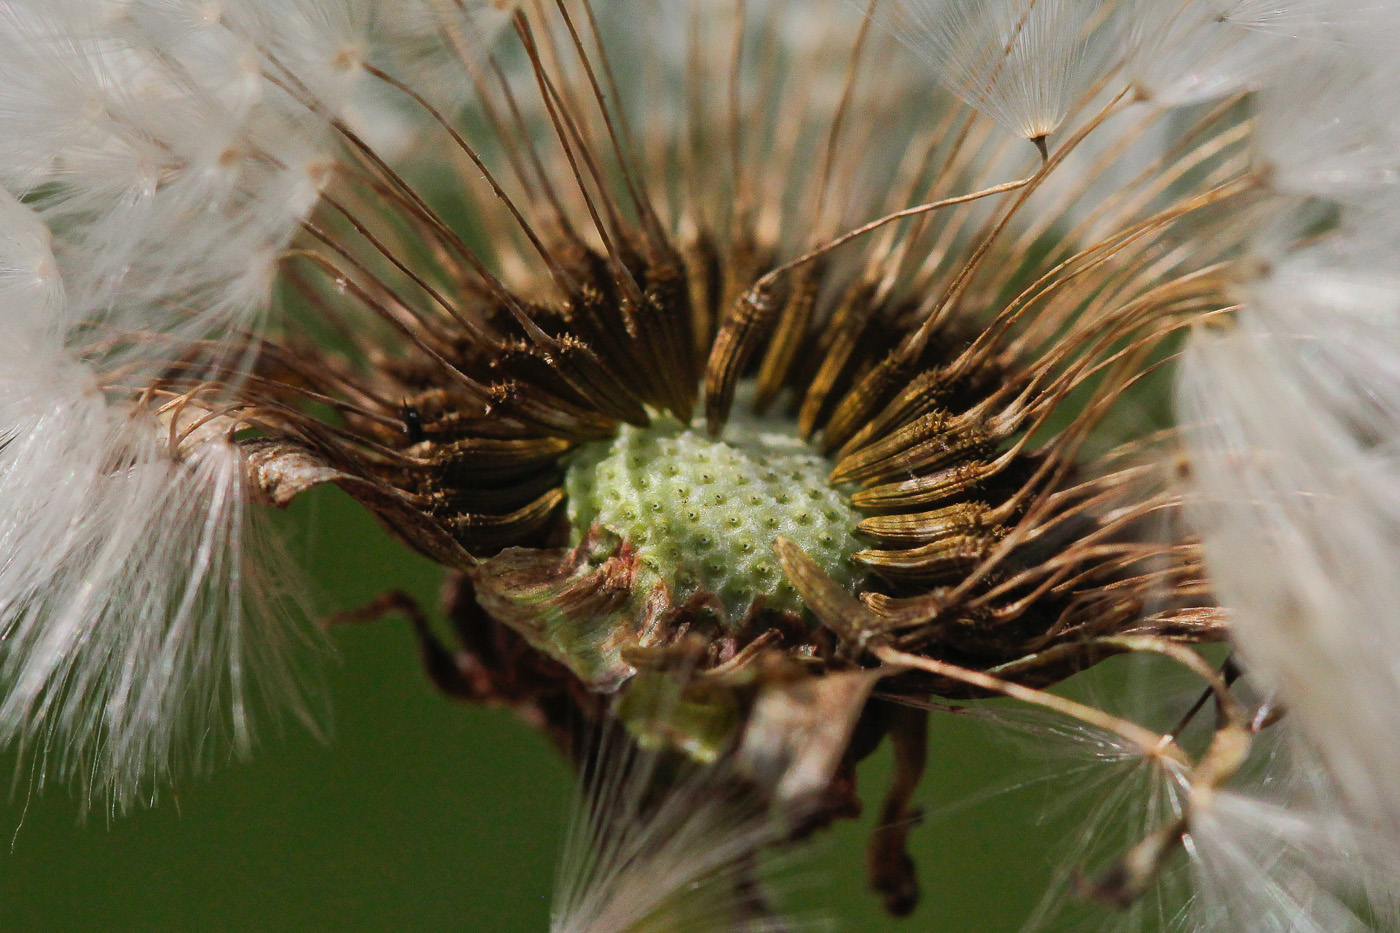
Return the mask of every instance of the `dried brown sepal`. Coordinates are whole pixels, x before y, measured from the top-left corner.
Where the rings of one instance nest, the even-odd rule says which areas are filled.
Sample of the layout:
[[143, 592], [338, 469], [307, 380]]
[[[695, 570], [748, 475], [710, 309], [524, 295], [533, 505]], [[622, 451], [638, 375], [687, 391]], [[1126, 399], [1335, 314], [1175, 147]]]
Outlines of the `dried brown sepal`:
[[877, 669], [837, 672], [814, 677], [797, 671], [792, 679], [772, 678], [760, 691], [749, 714], [736, 758], [739, 769], [761, 786], [770, 789], [778, 805], [796, 813], [808, 810], [821, 798], [834, 777], [868, 696], [885, 672]]
[[564, 501], [563, 491], [554, 487], [526, 505], [505, 514], [460, 513], [449, 518], [446, 523], [456, 539], [471, 541], [476, 549], [496, 549], [530, 537], [546, 526]]
[[835, 582], [798, 546], [790, 540], [780, 537], [774, 543], [774, 550], [788, 579], [797, 590], [807, 606], [821, 623], [837, 635], [843, 645], [856, 645], [859, 652], [867, 640], [881, 632], [880, 620], [872, 611]]
[[336, 485], [369, 509], [404, 542], [426, 556], [448, 567], [465, 568], [475, 563], [469, 553], [437, 522], [427, 515], [413, 497], [392, 486], [336, 469], [307, 447], [288, 441], [251, 440], [243, 442], [250, 486], [270, 504], [283, 508], [304, 491], [327, 483]]
[[999, 439], [990, 433], [979, 417], [939, 411], [927, 414], [872, 443], [858, 448], [838, 461], [831, 479], [836, 483], [884, 481], [916, 471], [936, 471], [958, 461], [985, 459]]
[[569, 549], [510, 548], [468, 570], [479, 604], [487, 614], [516, 630], [537, 650], [568, 668], [589, 688], [606, 694], [614, 691], [636, 671], [623, 657], [626, 650], [655, 643], [660, 637], [659, 625], [674, 607], [662, 584], [648, 584], [636, 555], [615, 535], [597, 528], [576, 547]]
[[821, 279], [816, 270], [808, 266], [793, 272], [782, 308], [777, 317], [774, 331], [758, 370], [753, 408], [756, 413], [763, 413], [770, 407], [777, 396], [789, 383], [799, 350], [810, 331]]
[[803, 437], [812, 438], [840, 391], [848, 388], [853, 378], [852, 361], [857, 359], [861, 344], [870, 342], [870, 309], [875, 299], [876, 287], [860, 281], [846, 289], [830, 320], [819, 336], [817, 351], [818, 364], [804, 393], [798, 415], [799, 431]]
[[853, 492], [851, 500], [855, 507], [867, 512], [896, 512], [900, 510], [917, 508], [944, 501], [959, 495], [976, 494], [981, 488], [983, 483], [997, 472], [996, 464], [981, 460], [973, 460], [927, 474], [868, 487]]
[[414, 631], [427, 675], [439, 690], [454, 699], [508, 709], [545, 734], [567, 755], [575, 752], [577, 724], [599, 720], [603, 708], [597, 697], [582, 689], [568, 670], [542, 656], [511, 629], [487, 617], [476, 602], [474, 589], [465, 574], [453, 573], [444, 584], [444, 603], [457, 641], [446, 645], [431, 628], [427, 613], [413, 597], [400, 591], [388, 592], [365, 606], [332, 616], [331, 624], [372, 622], [396, 613], [407, 617]]

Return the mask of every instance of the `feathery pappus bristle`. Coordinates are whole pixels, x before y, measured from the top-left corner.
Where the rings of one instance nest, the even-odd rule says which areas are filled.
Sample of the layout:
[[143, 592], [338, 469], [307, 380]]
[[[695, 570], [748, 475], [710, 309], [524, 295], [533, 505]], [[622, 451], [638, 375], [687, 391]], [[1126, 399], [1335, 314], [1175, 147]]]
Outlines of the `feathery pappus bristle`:
[[1077, 97], [1088, 88], [1103, 50], [1097, 47], [1113, 41], [1103, 34], [1114, 4], [1068, 0], [1044, 0], [1034, 3], [1006, 0], [894, 0], [869, 5], [873, 15], [885, 22], [927, 61], [932, 73], [968, 103], [989, 115], [1006, 129], [1028, 139], [1042, 139], [1060, 127]]
[[1393, 328], [1385, 321], [1400, 294], [1391, 290], [1384, 305], [1365, 307], [1373, 299], [1337, 276], [1330, 283], [1332, 294], [1316, 295], [1290, 287], [1285, 304], [1267, 286], [1257, 289], [1249, 315], [1228, 334], [1204, 335], [1194, 345], [1182, 384], [1183, 406], [1196, 422], [1203, 530], [1220, 587], [1235, 598], [1237, 639], [1260, 675], [1284, 697], [1294, 721], [1315, 738], [1339, 779], [1372, 816], [1400, 829], [1400, 818], [1390, 778], [1400, 766], [1386, 726], [1398, 697], [1393, 662], [1400, 635], [1391, 613], [1397, 514], [1392, 440], [1383, 433], [1394, 417]]
[[[5, 137], [37, 154], [54, 141], [28, 119], [73, 136], [30, 162], [8, 152], [6, 181], [32, 193], [25, 202], [0, 194], [0, 319], [8, 338], [0, 352], [0, 657], [0, 741], [19, 750], [33, 786], [72, 780], [86, 801], [102, 801], [115, 812], [154, 797], [175, 776], [251, 750], [254, 719], [275, 720], [286, 707], [308, 720], [305, 655], [316, 638], [291, 631], [299, 615], [279, 577], [285, 574], [252, 506], [244, 455], [232, 438], [241, 427], [216, 386], [169, 393], [154, 378], [173, 363], [190, 376], [236, 373], [245, 351], [208, 342], [263, 317], [278, 237], [261, 211], [232, 208], [218, 221], [218, 202], [242, 199], [189, 150], [199, 134], [181, 136], [183, 150], [165, 149], [166, 168], [142, 164], [137, 145], [156, 146], [157, 126], [172, 140], [183, 101], [217, 124], [216, 106], [178, 65], [156, 69], [153, 57], [98, 33], [96, 11], [75, 3], [42, 8], [6, 7], [1, 43], [24, 52], [5, 56], [7, 74], [54, 81], [55, 107], [7, 108]], [[274, 194], [308, 209], [309, 200], [260, 181], [258, 195]], [[164, 172], [157, 185], [140, 182], [126, 170]], [[229, 265], [194, 260], [231, 255]], [[180, 170], [192, 188], [181, 192]]]
[[1394, 877], [1399, 865], [1392, 845], [1367, 833], [1335, 808], [1312, 806], [1293, 800], [1281, 803], [1252, 792], [1224, 792], [1196, 814], [1187, 843], [1194, 897], [1182, 927], [1212, 933], [1246, 929], [1270, 933], [1382, 933], [1399, 928]]
[[[120, 811], [141, 797], [154, 797], [172, 777], [251, 750], [253, 719], [287, 705], [305, 714], [299, 654], [311, 640], [284, 630], [290, 613], [276, 580], [252, 562], [261, 555], [250, 515], [243, 458], [237, 447], [221, 438], [190, 445], [178, 459], [168, 452], [167, 431], [91, 396], [65, 401], [47, 397], [48, 410], [7, 433], [1, 458], [6, 469], [0, 484], [0, 535], [9, 556], [0, 575], [5, 631], [3, 667], [7, 688], [0, 710], [4, 738], [35, 762], [37, 781], [74, 779], [88, 795]], [[87, 443], [76, 450], [64, 435], [81, 434]]]
[[699, 766], [662, 748], [645, 746], [615, 719], [594, 728], [605, 732], [586, 741], [586, 758], [580, 768], [581, 782], [560, 857], [551, 912], [551, 933], [754, 933], [828, 929], [812, 917], [789, 917], [771, 896], [774, 865], [793, 856], [775, 851], [790, 835], [782, 816], [754, 794], [754, 787], [731, 769]]

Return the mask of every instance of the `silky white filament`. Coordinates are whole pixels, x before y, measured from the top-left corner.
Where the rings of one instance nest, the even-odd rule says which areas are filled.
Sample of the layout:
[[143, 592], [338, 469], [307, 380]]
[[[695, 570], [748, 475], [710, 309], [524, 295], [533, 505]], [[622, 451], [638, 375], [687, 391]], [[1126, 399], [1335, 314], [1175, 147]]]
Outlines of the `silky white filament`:
[[1132, 6], [1126, 36], [1126, 74], [1139, 94], [1158, 106], [1178, 106], [1214, 99], [1256, 86], [1277, 63], [1277, 57], [1286, 54], [1279, 37], [1254, 30], [1221, 16], [1218, 4], [1209, 0], [1137, 0]]
[[298, 657], [310, 641], [287, 626], [296, 614], [276, 577], [258, 564], [270, 554], [258, 540], [242, 454], [228, 436], [229, 428], [192, 430], [203, 410], [175, 408], [163, 416], [107, 378], [111, 358], [84, 354], [48, 229], [31, 208], [0, 192], [0, 383], [0, 642], [0, 742], [23, 750], [41, 784], [50, 777], [71, 780], [118, 810], [155, 793], [173, 774], [251, 749], [254, 719], [289, 708], [305, 715], [303, 679], [309, 665]]
[[618, 724], [611, 724], [578, 795], [560, 859], [551, 914], [551, 933], [757, 933], [778, 929], [794, 929], [763, 904], [757, 915], [758, 853], [783, 839], [782, 827], [758, 800], [738, 795], [726, 783], [727, 771], [687, 765], [679, 777], [670, 772], [677, 764], [660, 752], [638, 748]]
[[1271, 175], [1271, 183], [1288, 193], [1365, 203], [1382, 191], [1400, 186], [1400, 130], [1391, 111], [1377, 103], [1388, 99], [1400, 73], [1394, 65], [1392, 51], [1373, 51], [1319, 44], [1306, 47], [1291, 59], [1289, 69], [1278, 75], [1260, 95], [1257, 147]]
[[1303, 278], [1307, 287], [1282, 289], [1276, 283], [1262, 282], [1236, 327], [1224, 334], [1198, 334], [1192, 342], [1180, 386], [1183, 415], [1192, 431], [1196, 480], [1202, 497], [1198, 514], [1213, 576], [1232, 611], [1233, 630], [1255, 674], [1279, 692], [1293, 720], [1309, 736], [1352, 801], [1400, 841], [1400, 747], [1388, 725], [1400, 703], [1400, 628], [1394, 608], [1400, 595], [1392, 569], [1400, 542], [1400, 480], [1394, 424], [1400, 409], [1400, 333], [1395, 324], [1400, 294], [1373, 276], [1349, 289], [1345, 268], [1306, 272], [1284, 268], [1280, 283]]
[[908, 46], [927, 61], [934, 74], [970, 105], [982, 111], [1010, 131], [1029, 139], [1043, 138], [1058, 128], [1098, 63], [1089, 54], [1090, 44], [1110, 7], [1095, 0], [894, 0], [874, 6], [876, 18], [888, 25]]
[[1398, 907], [1393, 880], [1400, 865], [1393, 853], [1330, 807], [1274, 803], [1254, 795], [1224, 791], [1194, 813], [1187, 844], [1194, 895], [1186, 920], [1192, 933], [1229, 933], [1246, 930], [1262, 933], [1371, 933], [1378, 930], [1393, 930]]

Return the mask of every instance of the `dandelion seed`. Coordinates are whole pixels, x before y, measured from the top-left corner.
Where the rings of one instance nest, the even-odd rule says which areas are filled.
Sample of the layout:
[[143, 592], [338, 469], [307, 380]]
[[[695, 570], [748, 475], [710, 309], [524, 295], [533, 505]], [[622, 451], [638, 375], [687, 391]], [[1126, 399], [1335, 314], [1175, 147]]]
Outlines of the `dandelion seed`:
[[[784, 841], [783, 829], [746, 788], [743, 780], [720, 769], [699, 768], [667, 758], [664, 752], [641, 748], [614, 722], [602, 739], [593, 741], [581, 769], [586, 779], [562, 850], [550, 927], [553, 933], [601, 933], [663, 931], [733, 931], [745, 933], [784, 929], [813, 929], [810, 923], [782, 916], [766, 889], [760, 869], [761, 855]], [[654, 712], [669, 711], [662, 704]]]
[[875, 15], [888, 21], [896, 33], [925, 58], [935, 74], [971, 105], [987, 113], [1005, 128], [1028, 139], [1043, 139], [1060, 126], [1077, 96], [1082, 93], [1096, 66], [1089, 46], [1103, 40], [1099, 32], [1112, 6], [1088, 2], [966, 2], [962, 0], [896, 0], [892, 3], [871, 5]]
[[[210, 37], [203, 21], [157, 20], [170, 34], [150, 35], [134, 11], [115, 36], [102, 33], [94, 11], [79, 3], [0, 10], [9, 96], [3, 136], [21, 148], [5, 156], [5, 181], [30, 194], [28, 207], [5, 193], [1, 316], [8, 337], [0, 356], [0, 530], [6, 558], [0, 570], [5, 692], [0, 708], [0, 734], [41, 762], [41, 774], [80, 781], [88, 795], [119, 809], [156, 794], [173, 773], [250, 750], [254, 713], [267, 706], [306, 711], [297, 655], [306, 638], [285, 631], [286, 604], [272, 568], [261, 569], [243, 452], [235, 442], [237, 401], [213, 386], [174, 390], [169, 379], [190, 384], [246, 366], [250, 349], [236, 334], [263, 316], [273, 261], [294, 222], [288, 212], [309, 210], [316, 193], [295, 190], [306, 179], [295, 170], [231, 164], [198, 147], [253, 144], [278, 118], [231, 92], [207, 43], [233, 59], [239, 50], [232, 32]], [[218, 86], [201, 86], [181, 55], [197, 44]], [[227, 107], [254, 113], [240, 130]], [[295, 138], [279, 150], [288, 159], [298, 152]], [[216, 91], [238, 99], [213, 103]]]

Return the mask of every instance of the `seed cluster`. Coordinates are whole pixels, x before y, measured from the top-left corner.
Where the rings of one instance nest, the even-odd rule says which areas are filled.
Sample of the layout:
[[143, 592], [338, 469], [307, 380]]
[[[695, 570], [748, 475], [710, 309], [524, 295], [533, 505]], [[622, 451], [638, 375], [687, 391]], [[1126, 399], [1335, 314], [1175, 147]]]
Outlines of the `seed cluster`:
[[614, 439], [585, 446], [568, 467], [566, 485], [571, 525], [578, 536], [596, 523], [617, 533], [634, 548], [643, 565], [670, 588], [678, 603], [702, 591], [713, 594], [723, 612], [722, 622], [735, 629], [760, 596], [765, 608], [801, 614], [804, 605], [785, 577], [773, 553], [773, 542], [779, 535], [795, 541], [836, 581], [850, 587], [857, 575], [849, 557], [859, 546], [851, 533], [859, 518], [826, 479], [832, 465], [791, 434], [735, 424], [719, 440], [669, 419], [646, 428], [624, 427]]
[[[1256, 193], [1234, 108], [1204, 110], [1183, 139], [1219, 139], [1154, 183], [1105, 199], [1092, 171], [1048, 200], [1091, 212], [1094, 222], [1070, 227], [1034, 190], [1063, 162], [1012, 138], [931, 129], [964, 119], [962, 105], [897, 81], [856, 80], [806, 117], [764, 55], [749, 55], [748, 16], [728, 13], [694, 34], [695, 105], [676, 115], [660, 81], [626, 80], [629, 112], [673, 114], [647, 131], [675, 142], [638, 162], [608, 112], [622, 95], [562, 7], [543, 3], [516, 17], [519, 70], [487, 68], [501, 86], [481, 99], [483, 124], [451, 129], [458, 147], [482, 134], [501, 137], [471, 154], [470, 197], [455, 206], [492, 245], [480, 253], [405, 182], [374, 159], [336, 176], [289, 273], [312, 307], [353, 310], [388, 327], [346, 328], [355, 352], [316, 355], [314, 339], [269, 351], [251, 393], [280, 388], [250, 423], [287, 438], [298, 476], [332, 477], [418, 550], [469, 576], [463, 599], [600, 693], [612, 691], [637, 663], [666, 665], [699, 644], [723, 678], [776, 651], [835, 670], [875, 662], [871, 645], [897, 639], [900, 649], [1044, 686], [1098, 661], [1102, 637], [1131, 630], [1203, 642], [1225, 636], [1198, 550], [1181, 520], [1178, 481], [1157, 468], [1158, 438], [1095, 455], [1098, 429], [1193, 323], [1228, 310], [1235, 234], [1214, 226]], [[522, 686], [556, 696], [556, 672], [509, 671], [501, 696], [517, 702]], [[848, 62], [865, 35], [852, 9], [824, 63]], [[822, 613], [825, 626], [809, 628], [749, 625], [757, 612]], [[733, 87], [745, 89], [743, 145], [726, 119]], [[424, 241], [397, 265], [385, 251], [415, 231]], [[690, 171], [712, 161], [731, 140], [728, 171]], [[637, 4], [637, 18], [669, 19], [662, 4]], [[479, 620], [462, 624], [471, 651], [480, 647]], [[825, 137], [830, 159], [809, 159], [810, 143]], [[890, 117], [907, 106], [914, 117], [902, 134]], [[846, 142], [879, 137], [878, 153]], [[325, 424], [327, 399], [345, 421]], [[1007, 181], [1018, 159], [1028, 181]], [[777, 560], [775, 538], [793, 541]]]

